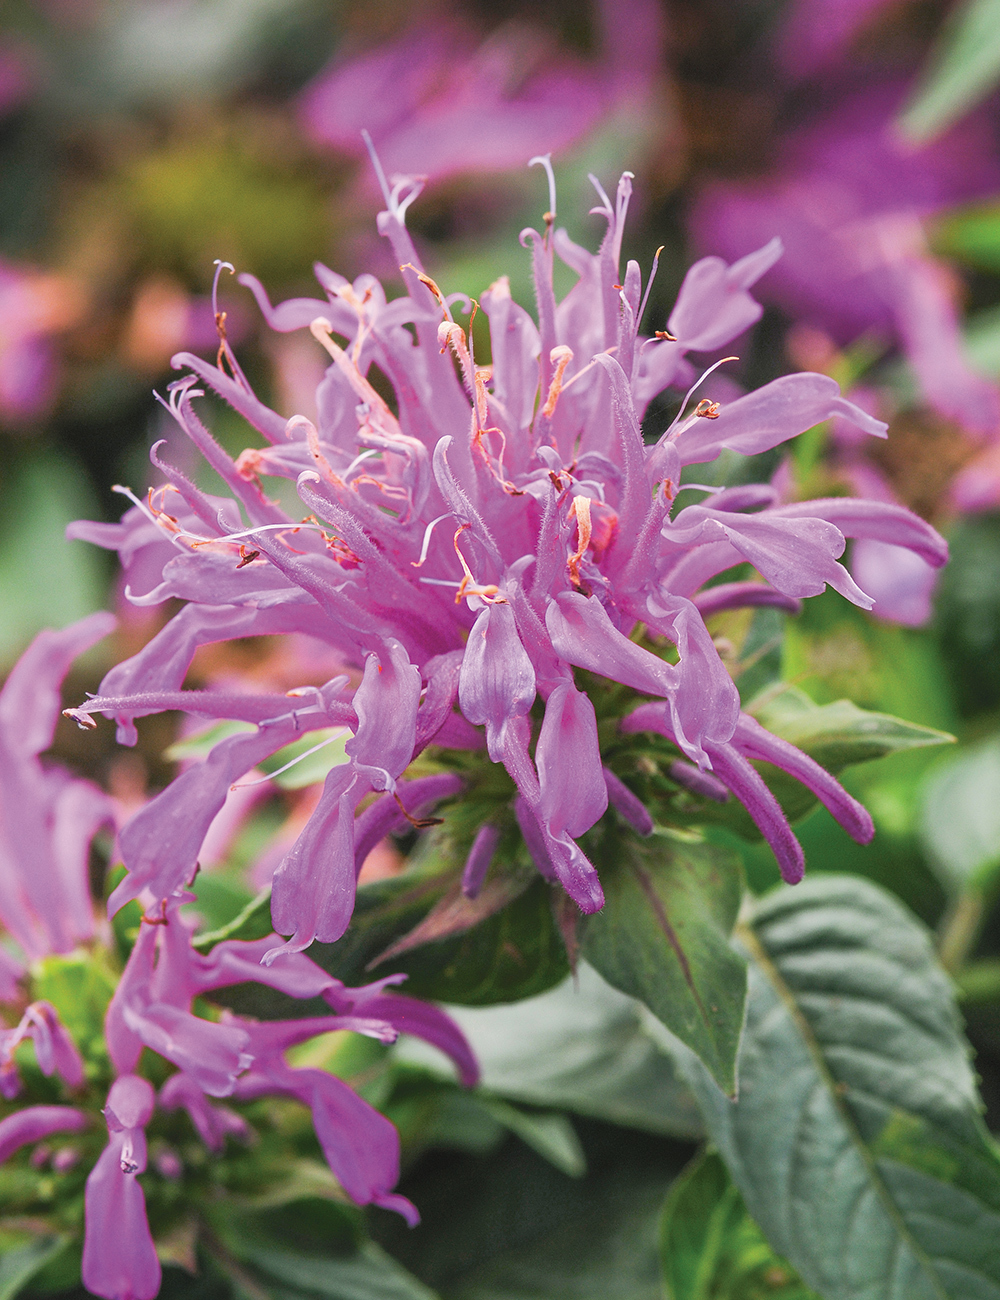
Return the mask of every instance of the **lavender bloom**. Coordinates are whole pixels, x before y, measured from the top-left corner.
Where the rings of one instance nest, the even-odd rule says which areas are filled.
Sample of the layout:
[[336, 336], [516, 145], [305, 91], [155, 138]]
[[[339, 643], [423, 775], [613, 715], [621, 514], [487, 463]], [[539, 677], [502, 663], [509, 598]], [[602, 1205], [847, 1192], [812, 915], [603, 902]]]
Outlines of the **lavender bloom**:
[[[64, 278], [0, 260], [0, 421], [15, 425], [36, 418], [44, 412], [55, 395], [58, 369], [51, 336], [72, 323], [78, 317], [80, 306], [78, 290]], [[0, 61], [0, 84], [3, 80], [4, 68]]]
[[145, 1127], [152, 1115], [156, 1098], [152, 1086], [143, 1078], [127, 1074], [116, 1081], [109, 1092], [105, 1113], [109, 1136], [108, 1144], [87, 1179], [85, 1202], [85, 1233], [82, 1266], [82, 1282], [89, 1291], [108, 1300], [153, 1300], [160, 1288], [161, 1270], [146, 1217], [145, 1196], [134, 1175], [145, 1171], [147, 1160]]
[[[865, 609], [874, 603], [838, 562], [850, 537], [902, 545], [940, 566], [947, 546], [931, 527], [895, 504], [837, 499], [782, 505], [768, 488], [734, 489], [674, 513], [681, 469], [731, 450], [762, 452], [835, 415], [869, 435], [885, 436], [885, 425], [842, 397], [832, 379], [813, 374], [789, 375], [727, 405], [688, 402], [654, 447], [644, 445], [638, 421], [656, 392], [692, 379], [686, 352], [718, 348], [761, 314], [749, 290], [781, 254], [777, 240], [729, 265], [709, 257], [689, 270], [664, 333], [642, 336], [643, 286], [637, 263], [618, 269], [632, 181], [624, 176], [613, 203], [595, 181], [608, 231], [597, 254], [586, 252], [552, 224], [521, 236], [531, 252], [539, 309], [537, 326], [499, 280], [481, 298], [490, 323], [493, 365], [477, 366], [471, 340], [437, 287], [420, 270], [403, 220], [416, 185], [399, 182], [378, 221], [400, 264], [408, 293], [390, 303], [369, 275], [353, 283], [318, 267], [327, 300], [296, 299], [273, 308], [258, 281], [244, 276], [271, 325], [283, 332], [309, 328], [332, 361], [317, 395], [318, 427], [300, 415], [285, 421], [259, 403], [225, 344], [223, 367], [184, 353], [174, 361], [194, 373], [172, 385], [168, 409], [230, 487], [234, 501], [221, 509], [168, 463], [157, 460], [168, 482], [124, 520], [111, 544], [127, 549], [156, 527], [173, 551], [144, 601], [182, 595], [190, 602], [141, 653], [117, 667], [75, 716], [111, 715], [128, 743], [135, 716], [166, 708], [256, 722], [256, 730], [224, 741], [137, 815], [120, 836], [127, 875], [112, 906], [147, 891], [166, 899], [190, 880], [205, 831], [234, 779], [299, 733], [336, 724], [352, 731], [346, 762], [331, 770], [315, 813], [274, 875], [273, 920], [288, 942], [264, 954], [268, 962], [342, 935], [352, 912], [361, 798], [372, 790], [398, 797], [402, 773], [427, 744], [485, 747], [487, 759], [504, 765], [516, 788], [511, 807], [541, 874], [559, 881], [585, 913], [604, 904], [598, 874], [578, 842], [609, 804], [593, 706], [573, 682], [572, 667], [585, 669], [660, 701], [629, 712], [626, 731], [644, 724], [670, 737], [687, 759], [741, 797], [774, 847], [787, 879], [801, 876], [801, 851], [770, 792], [745, 755], [763, 743], [741, 721], [738, 696], [696, 605], [713, 578], [748, 560], [765, 581], [729, 590], [726, 602], [789, 604], [831, 586]], [[321, 637], [363, 675], [352, 695], [345, 678], [283, 698], [181, 691], [194, 648], [206, 641], [296, 629]], [[198, 380], [214, 388], [263, 435], [268, 445], [230, 460], [194, 411]], [[816, 790], [853, 834], [866, 840], [872, 828], [852, 799], [778, 746], [774, 759]], [[261, 474], [292, 478], [312, 521], [297, 525], [264, 494]], [[561, 303], [551, 289], [555, 254], [576, 272], [579, 281]], [[637, 623], [678, 648], [674, 664], [630, 636]], [[394, 384], [398, 417], [366, 379], [372, 363]], [[545, 704], [540, 729], [530, 719], [537, 697]]]
[[17, 1096], [21, 1087], [14, 1060], [14, 1053], [20, 1043], [29, 1039], [33, 1042], [38, 1067], [44, 1075], [51, 1076], [57, 1073], [69, 1088], [80, 1087], [84, 1076], [83, 1063], [72, 1039], [60, 1021], [55, 1008], [45, 1001], [37, 1001], [29, 1004], [16, 1027], [9, 1030], [0, 1030], [0, 1095], [9, 1100]]
[[547, 150], [558, 153], [588, 133], [602, 117], [627, 106], [634, 117], [648, 97], [659, 67], [664, 35], [658, 6], [648, 0], [629, 0], [625, 6], [600, 0], [593, 7], [601, 58], [590, 65], [552, 51], [539, 32], [508, 25], [477, 46], [474, 34], [455, 20], [439, 20], [430, 30], [419, 24], [394, 41], [345, 60], [338, 57], [302, 94], [299, 117], [307, 134], [319, 144], [361, 158], [361, 131], [370, 131], [388, 174], [418, 172], [431, 182], [461, 172], [479, 173], [518, 169], [529, 156]]
[[[44, 768], [37, 757], [51, 745], [60, 708], [60, 686], [74, 658], [110, 632], [116, 622], [110, 614], [96, 613], [60, 631], [40, 632], [12, 670], [0, 694], [0, 923], [16, 942], [27, 960], [35, 960], [53, 952], [67, 952], [94, 934], [94, 919], [88, 891], [87, 861], [90, 843], [99, 828], [114, 822], [111, 801], [91, 783], [73, 778], [59, 768]], [[23, 966], [9, 953], [0, 949], [0, 1000], [13, 999]]]
[[87, 1118], [83, 1112], [71, 1107], [55, 1105], [39, 1105], [24, 1108], [0, 1121], [0, 1164], [5, 1161], [22, 1147], [39, 1141], [58, 1132], [78, 1132], [86, 1126]]
[[[250, 1136], [244, 1116], [212, 1098], [248, 1099], [268, 1092], [295, 1097], [311, 1107], [319, 1142], [346, 1191], [363, 1204], [376, 1202], [417, 1221], [415, 1207], [392, 1191], [399, 1173], [399, 1139], [392, 1124], [330, 1074], [292, 1069], [283, 1058], [287, 1048], [331, 1030], [355, 1031], [391, 1043], [401, 1031], [422, 1037], [452, 1057], [462, 1082], [471, 1086], [479, 1076], [476, 1062], [460, 1029], [442, 1012], [391, 990], [404, 976], [394, 976], [364, 988], [348, 989], [304, 956], [292, 953], [272, 968], [261, 961], [280, 939], [221, 942], [205, 955], [196, 950], [180, 907], [194, 896], [180, 890], [162, 899], [144, 920], [105, 1017], [105, 1043], [116, 1077], [104, 1108], [109, 1141], [86, 1178], [83, 1272], [86, 1289], [109, 1300], [152, 1300], [160, 1287], [160, 1267], [137, 1175], [147, 1168], [146, 1127], [153, 1121], [158, 1097], [139, 1072], [143, 1050], [151, 1049], [177, 1068], [160, 1090], [159, 1104], [165, 1111], [183, 1107], [208, 1149], [218, 1153], [227, 1138]], [[96, 615], [62, 631], [42, 633], [22, 656], [0, 693], [0, 769], [3, 773], [0, 834], [0, 921], [32, 963], [70, 951], [74, 962], [94, 961], [104, 980], [108, 956], [101, 947], [88, 889], [86, 850], [94, 830], [108, 818], [110, 806], [100, 791], [40, 764], [37, 756], [50, 744], [60, 707], [59, 686], [75, 655], [111, 630], [111, 616]], [[108, 1064], [101, 1051], [84, 1065], [79, 1048], [50, 1001], [30, 1000], [14, 1028], [0, 1028], [0, 1096], [11, 1102], [21, 1090], [14, 1053], [30, 1039], [39, 1070], [75, 1092], [83, 1106], [94, 1108], [93, 1084]], [[392, 788], [402, 762], [390, 752], [371, 750], [370, 733], [384, 707], [416, 709], [414, 671], [389, 644], [384, 661], [389, 689], [369, 700], [362, 685], [342, 711], [356, 721], [351, 759], [365, 775], [366, 787]], [[195, 1000], [224, 986], [255, 981], [298, 999], [324, 998], [331, 1010], [325, 1015], [259, 1025], [224, 1013], [218, 1021], [194, 1014]], [[92, 1121], [86, 1110], [64, 1105], [28, 1105], [0, 1121], [0, 1162], [55, 1133], [81, 1131]], [[35, 972], [2, 948], [5, 980], [0, 1000], [24, 1002], [21, 981], [29, 986]], [[400, 784], [417, 805], [456, 791], [461, 783], [451, 775]], [[208, 697], [231, 711], [249, 699], [266, 735], [268, 716], [290, 704], [288, 697]], [[38, 1169], [49, 1160], [60, 1178], [78, 1162], [81, 1151], [40, 1148], [30, 1162]], [[304, 714], [326, 717], [345, 679], [305, 694]], [[185, 1170], [169, 1150], [154, 1166], [161, 1177], [180, 1178]], [[408, 758], [417, 736], [412, 718], [402, 742]], [[298, 734], [291, 723], [278, 738]], [[441, 715], [440, 699], [425, 704]]]
[[[975, 434], [991, 438], [1000, 420], [1000, 396], [995, 386], [973, 371], [963, 353], [953, 284], [944, 268], [930, 257], [919, 220], [951, 205], [996, 191], [1000, 183], [991, 123], [984, 113], [970, 114], [943, 136], [917, 150], [903, 140], [892, 122], [908, 87], [891, 83], [845, 97], [823, 116], [796, 129], [782, 140], [776, 165], [768, 177], [748, 183], [714, 182], [705, 187], [692, 210], [691, 225], [698, 244], [738, 257], [750, 251], [760, 239], [779, 233], [787, 253], [761, 286], [763, 293], [800, 321], [819, 326], [843, 344], [870, 330], [900, 342], [928, 402]], [[802, 3], [793, 13], [793, 29], [808, 21], [823, 46], [841, 20], [847, 27], [862, 18], [863, 0], [837, 5], [837, 24], [821, 16], [828, 6]]]

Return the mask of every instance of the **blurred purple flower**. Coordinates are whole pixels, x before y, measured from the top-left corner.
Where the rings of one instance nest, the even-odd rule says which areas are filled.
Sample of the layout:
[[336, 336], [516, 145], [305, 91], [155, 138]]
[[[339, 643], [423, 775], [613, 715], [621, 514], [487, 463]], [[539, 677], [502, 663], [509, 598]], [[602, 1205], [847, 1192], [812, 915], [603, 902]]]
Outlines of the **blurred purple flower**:
[[361, 158], [361, 130], [369, 130], [388, 175], [418, 173], [431, 182], [456, 173], [513, 170], [533, 154], [558, 153], [588, 133], [605, 114], [627, 105], [636, 112], [659, 71], [664, 39], [662, 14], [656, 0], [599, 1], [593, 8], [601, 56], [588, 63], [551, 49], [551, 41], [529, 27], [503, 26], [482, 42], [456, 18], [411, 28], [396, 40], [348, 59], [339, 56], [305, 91], [300, 102], [300, 119], [312, 140]]
[[[114, 824], [112, 804], [105, 794], [89, 782], [73, 778], [61, 768], [43, 766], [38, 757], [51, 745], [61, 705], [59, 688], [75, 657], [112, 631], [116, 620], [108, 613], [96, 613], [62, 630], [40, 632], [11, 671], [0, 694], [0, 923], [17, 943], [24, 958], [31, 962], [51, 953], [67, 953], [94, 934], [94, 917], [88, 882], [88, 857], [91, 840], [101, 827]], [[23, 966], [6, 948], [0, 947], [0, 1000], [12, 999]]]
[[[187, 354], [176, 358], [248, 419], [270, 444], [232, 461], [198, 420], [192, 376], [171, 386], [170, 411], [231, 489], [235, 500], [219, 504], [153, 453], [168, 485], [99, 535], [135, 564], [139, 537], [149, 558], [143, 603], [181, 596], [190, 602], [139, 654], [110, 672], [96, 697], [71, 714], [84, 724], [95, 711], [116, 717], [121, 740], [132, 743], [135, 717], [165, 709], [254, 722], [255, 730], [225, 739], [136, 815], [119, 838], [128, 873], [111, 899], [168, 898], [192, 878], [203, 837], [233, 782], [269, 754], [311, 730], [348, 727], [347, 761], [331, 769], [315, 812], [273, 876], [272, 917], [288, 942], [263, 954], [267, 962], [342, 935], [353, 911], [362, 797], [383, 792], [364, 818], [403, 799], [402, 773], [426, 745], [485, 750], [507, 768], [517, 790], [512, 809], [540, 873], [561, 883], [585, 912], [604, 903], [598, 873], [577, 842], [609, 804], [591, 701], [574, 683], [572, 666], [584, 668], [659, 700], [631, 717], [670, 737], [685, 757], [741, 797], [773, 846], [786, 880], [802, 876], [802, 853], [780, 809], [747, 756], [762, 754], [810, 785], [858, 839], [871, 838], [871, 819], [820, 768], [740, 718], [739, 697], [704, 624], [699, 599], [716, 608], [767, 603], [786, 609], [830, 585], [867, 609], [873, 603], [838, 562], [848, 536], [892, 542], [943, 564], [946, 545], [932, 529], [898, 505], [838, 499], [782, 505], [768, 487], [735, 488], [673, 514], [682, 466], [714, 460], [725, 447], [748, 454], [764, 451], [835, 415], [878, 437], [886, 426], [840, 396], [837, 384], [821, 374], [789, 375], [731, 403], [687, 403], [655, 446], [645, 447], [638, 422], [653, 395], [692, 376], [685, 352], [717, 348], [761, 315], [749, 289], [781, 253], [777, 241], [731, 265], [712, 257], [690, 268], [664, 334], [639, 335], [643, 290], [639, 265], [618, 266], [631, 185], [624, 176], [613, 204], [597, 186], [608, 231], [597, 255], [571, 243], [564, 230], [524, 231], [534, 264], [540, 324], [511, 299], [505, 278], [482, 295], [491, 330], [493, 365], [477, 367], [468, 337], [434, 284], [419, 272], [403, 219], [410, 194], [400, 182], [379, 219], [406, 280], [408, 295], [388, 303], [372, 276], [351, 283], [319, 267], [327, 300], [296, 299], [273, 308], [259, 282], [245, 275], [272, 327], [284, 332], [309, 327], [333, 360], [317, 395], [319, 428], [300, 415], [286, 421], [258, 402], [229, 349], [222, 368]], [[283, 696], [180, 690], [194, 650], [205, 642], [295, 630], [318, 636], [363, 673], [352, 695], [347, 675]], [[258, 475], [291, 477], [313, 521], [300, 526], [264, 494]], [[748, 560], [764, 582], [730, 584], [723, 605], [707, 581]], [[636, 622], [678, 647], [674, 664], [629, 638]], [[555, 253], [577, 273], [579, 281], [560, 304], [551, 289]], [[374, 362], [396, 388], [398, 418], [364, 376]], [[528, 713], [538, 693], [546, 704], [537, 735]]]
[[43, 272], [0, 259], [0, 423], [16, 425], [42, 415], [54, 397], [57, 379], [56, 359], [51, 336], [69, 326], [78, 318], [82, 302], [79, 288], [64, 277]]
[[779, 66], [786, 77], [792, 81], [814, 76], [840, 64], [848, 53], [852, 42], [878, 18], [880, 11], [889, 8], [894, 0], [792, 0], [784, 15], [775, 53]]
[[945, 416], [958, 420], [974, 433], [992, 437], [1000, 423], [1000, 395], [994, 385], [972, 371], [962, 352], [953, 282], [925, 248], [920, 221], [944, 207], [1000, 189], [995, 129], [984, 113], [970, 114], [946, 134], [917, 150], [894, 129], [893, 121], [906, 87], [890, 83], [846, 96], [781, 140], [775, 164], [768, 177], [753, 181], [715, 181], [705, 186], [692, 209], [690, 224], [698, 245], [729, 257], [743, 256], [770, 235], [780, 235], [786, 255], [761, 282], [760, 292], [798, 320], [821, 327], [843, 344], [870, 330], [898, 341], [909, 358], [926, 399]]

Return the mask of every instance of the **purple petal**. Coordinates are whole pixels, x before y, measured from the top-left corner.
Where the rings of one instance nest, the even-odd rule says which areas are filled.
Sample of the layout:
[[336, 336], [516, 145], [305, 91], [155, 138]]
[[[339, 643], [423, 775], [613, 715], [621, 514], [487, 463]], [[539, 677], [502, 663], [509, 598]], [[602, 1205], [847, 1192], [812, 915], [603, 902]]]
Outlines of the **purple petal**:
[[419, 1037], [437, 1047], [454, 1061], [464, 1087], [474, 1087], [479, 1079], [479, 1067], [470, 1045], [458, 1025], [442, 1010], [425, 1002], [398, 993], [383, 993], [357, 999], [354, 1005], [357, 1012], [365, 1016], [387, 1020], [399, 1032]]
[[681, 760], [675, 760], [668, 766], [668, 776], [679, 784], [699, 795], [724, 804], [729, 798], [729, 789], [709, 773], [704, 772]]
[[808, 372], [784, 376], [724, 406], [714, 420], [693, 418], [682, 426], [675, 438], [683, 465], [716, 459], [724, 447], [749, 456], [768, 450], [835, 415], [841, 416], [873, 436], [886, 437], [886, 426], [840, 395], [839, 384], [827, 376]]
[[555, 835], [581, 836], [602, 816], [607, 806], [608, 796], [601, 765], [595, 712], [591, 701], [569, 681], [556, 686], [548, 698], [535, 752], [541, 795], [537, 813], [543, 824]]
[[507, 728], [512, 718], [526, 716], [534, 700], [536, 691], [534, 670], [518, 634], [511, 605], [505, 602], [489, 605], [480, 612], [470, 633], [462, 665], [459, 687], [459, 696], [462, 713], [473, 724], [486, 726], [488, 752], [494, 762], [502, 761]]
[[938, 576], [937, 571], [919, 555], [902, 547], [864, 537], [854, 543], [850, 561], [851, 570], [859, 584], [872, 595], [874, 601], [873, 612], [877, 617], [907, 626], [918, 627], [927, 622], [932, 612], [931, 602]]
[[778, 591], [764, 583], [751, 580], [720, 584], [697, 593], [690, 598], [704, 620], [715, 614], [733, 609], [751, 607], [773, 607], [793, 615], [798, 614], [802, 608], [800, 600]]
[[869, 500], [856, 497], [838, 497], [812, 500], [779, 507], [767, 514], [787, 519], [815, 516], [834, 524], [846, 537], [871, 539], [910, 549], [935, 568], [943, 566], [948, 560], [948, 543], [933, 527], [905, 507], [892, 502]]
[[490, 823], [485, 823], [477, 832], [469, 851], [463, 870], [461, 886], [463, 894], [468, 898], [473, 899], [477, 898], [491, 864], [500, 840], [500, 828]]
[[99, 611], [59, 631], [45, 630], [37, 635], [10, 672], [0, 694], [0, 729], [20, 756], [38, 755], [50, 746], [61, 709], [60, 687], [74, 660], [86, 650], [114, 630], [116, 621], [113, 615]]
[[298, 737], [301, 729], [292, 719], [248, 734], [233, 735], [214, 746], [206, 760], [181, 773], [168, 787], [141, 809], [120, 832], [119, 843], [128, 873], [109, 898], [109, 910], [112, 915], [148, 887], [156, 898], [165, 898], [187, 884], [192, 878], [205, 835], [226, 800], [230, 786], [263, 759]]
[[371, 786], [356, 775], [351, 763], [334, 768], [328, 773], [319, 802], [306, 826], [276, 871], [273, 880], [271, 910], [276, 932], [292, 936], [287, 943], [270, 950], [262, 960], [269, 965], [282, 952], [300, 951], [317, 939], [323, 942], [335, 942], [345, 932], [353, 912], [356, 886], [354, 864], [354, 812], [357, 804]]
[[224, 1148], [226, 1135], [232, 1135], [242, 1140], [249, 1135], [249, 1128], [244, 1118], [225, 1106], [212, 1105], [196, 1082], [182, 1071], [170, 1077], [159, 1091], [159, 1103], [161, 1108], [168, 1111], [183, 1107], [187, 1112], [195, 1129], [207, 1148], [214, 1153], [220, 1153]]
[[122, 1009], [122, 1018], [125, 1024], [144, 1044], [186, 1072], [209, 1095], [218, 1097], [230, 1095], [240, 1074], [251, 1065], [253, 1058], [246, 1050], [249, 1040], [248, 1032], [236, 1026], [210, 1022], [163, 1003], [152, 1003], [140, 1009], [126, 1002]]
[[610, 802], [619, 814], [642, 836], [649, 836], [654, 829], [654, 822], [644, 804], [609, 768], [603, 767], [603, 773]]
[[696, 263], [688, 270], [668, 321], [668, 329], [685, 349], [702, 352], [714, 351], [737, 336], [760, 318], [763, 308], [747, 291], [783, 253], [781, 242], [776, 237], [767, 245], [730, 266], [719, 257], [707, 257]]
[[[88, 1291], [107, 1300], [153, 1300], [160, 1288], [161, 1270], [147, 1220], [144, 1194], [133, 1172], [124, 1172], [122, 1168], [124, 1135], [112, 1134], [106, 1147], [87, 1179], [85, 1198], [85, 1232], [82, 1262], [82, 1281]], [[145, 1140], [140, 1130], [127, 1163], [135, 1166], [135, 1172], [145, 1168]]]
[[754, 719], [744, 714], [740, 718], [733, 744], [748, 758], [771, 763], [792, 775], [810, 789], [851, 836], [863, 845], [870, 842], [875, 832], [874, 824], [866, 808], [846, 792], [837, 780], [819, 764], [792, 744], [770, 733]]
[[12, 1154], [23, 1146], [37, 1142], [58, 1132], [77, 1132], [84, 1129], [89, 1121], [82, 1111], [70, 1107], [41, 1105], [24, 1108], [0, 1121], [0, 1163], [6, 1161]]
[[790, 826], [780, 805], [756, 769], [732, 745], [713, 745], [710, 750], [715, 774], [740, 800], [775, 854], [782, 877], [789, 884], [797, 884], [803, 878], [805, 862], [803, 851]]
[[388, 639], [380, 654], [370, 654], [365, 661], [364, 674], [352, 702], [359, 721], [357, 734], [347, 742], [346, 751], [353, 759], [360, 774], [370, 780], [375, 789], [393, 789], [396, 779], [411, 761], [416, 740], [416, 720], [421, 686], [420, 673], [410, 662], [407, 651], [396, 639]]

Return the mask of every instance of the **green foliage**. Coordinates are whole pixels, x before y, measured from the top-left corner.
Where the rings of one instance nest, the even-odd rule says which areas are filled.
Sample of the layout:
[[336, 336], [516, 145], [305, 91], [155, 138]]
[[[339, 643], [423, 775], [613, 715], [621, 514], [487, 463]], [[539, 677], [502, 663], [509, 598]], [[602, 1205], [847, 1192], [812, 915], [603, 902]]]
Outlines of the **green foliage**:
[[680, 841], [662, 833], [643, 841], [630, 837], [617, 842], [615, 850], [605, 852], [600, 865], [606, 900], [605, 909], [583, 922], [581, 952], [611, 985], [642, 1000], [671, 1032], [698, 1054], [720, 1086], [728, 1093], [736, 1092], [735, 1060], [742, 1023], [746, 984], [745, 963], [727, 943], [741, 902], [742, 875], [736, 856], [714, 846]]
[[420, 946], [387, 962], [380, 959], [391, 943], [421, 920], [444, 892], [450, 880], [439, 875], [413, 877], [407, 874], [361, 887], [350, 930], [333, 945], [314, 944], [309, 955], [325, 969], [348, 984], [356, 984], [400, 970], [409, 975], [406, 991], [416, 996], [467, 1005], [485, 1005], [532, 996], [558, 984], [569, 971], [566, 951], [552, 915], [551, 887], [539, 877], [529, 880], [525, 889], [513, 901], [466, 932]]
[[12, 1300], [65, 1248], [67, 1237], [41, 1235], [26, 1245], [13, 1249], [5, 1249], [0, 1257], [0, 1300]]
[[925, 788], [922, 810], [921, 833], [932, 860], [949, 892], [956, 893], [970, 887], [983, 891], [992, 887], [1000, 870], [1000, 776], [1000, 737], [995, 736], [952, 756], [932, 773]]
[[951, 559], [942, 574], [937, 604], [937, 624], [946, 664], [942, 671], [942, 680], [950, 679], [960, 708], [967, 713], [995, 707], [1000, 701], [1000, 515], [970, 516], [956, 523], [949, 536]]
[[941, 133], [990, 92], [1000, 77], [1000, 2], [996, 0], [965, 0], [947, 23], [930, 65], [914, 97], [902, 116], [900, 125], [913, 142], [924, 142]]
[[857, 878], [828, 876], [778, 891], [761, 901], [740, 936], [751, 961], [747, 1022], [739, 1060], [740, 1100], [730, 1103], [691, 1054], [684, 1054], [686, 1072], [702, 1106], [708, 1128], [747, 1206], [772, 1244], [826, 1300], [851, 1300], [861, 1294], [874, 1300], [977, 1300], [1000, 1294], [1000, 1159], [980, 1116], [981, 1105], [949, 982], [934, 958], [927, 934], [890, 896]]
[[[483, 1086], [495, 1094], [537, 1106], [556, 1107], [604, 1121], [666, 1135], [697, 1139], [703, 1132], [699, 1110], [686, 1084], [681, 1081], [671, 1057], [660, 1044], [655, 1022], [642, 1004], [608, 985], [587, 962], [581, 960], [573, 976], [545, 994], [513, 1004], [481, 1008], [452, 1007], [450, 1011], [466, 1035], [480, 1063]], [[404, 1049], [408, 1058], [427, 1059], [429, 1053], [414, 1042]]]
[[487, 1155], [455, 1154], [422, 1163], [404, 1181], [401, 1189], [421, 1207], [423, 1221], [413, 1232], [385, 1216], [373, 1222], [379, 1240], [405, 1265], [448, 1300], [650, 1300], [662, 1300], [657, 1244], [659, 1216], [670, 1180], [688, 1160], [692, 1148], [651, 1136], [584, 1121], [578, 1127], [588, 1166], [585, 1177], [568, 1178], [519, 1142], [508, 1141]]
[[95, 548], [78, 541], [68, 542], [64, 536], [66, 525], [78, 517], [92, 517], [96, 508], [76, 463], [68, 454], [34, 447], [6, 460], [0, 484], [0, 618], [0, 665], [10, 665], [31, 637], [44, 627], [67, 625], [104, 605], [105, 563]]
[[719, 1155], [712, 1152], [700, 1155], [672, 1186], [664, 1212], [661, 1234], [662, 1263], [668, 1300], [817, 1300], [815, 1294], [802, 1284], [789, 1264], [773, 1251], [757, 1224], [751, 1218]]

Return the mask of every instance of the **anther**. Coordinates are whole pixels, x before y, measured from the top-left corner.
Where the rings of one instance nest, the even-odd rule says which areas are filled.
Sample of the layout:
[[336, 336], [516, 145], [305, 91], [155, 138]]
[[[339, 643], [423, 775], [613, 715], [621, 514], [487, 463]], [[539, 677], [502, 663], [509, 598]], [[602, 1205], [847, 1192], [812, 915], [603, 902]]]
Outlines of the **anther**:
[[712, 402], [710, 399], [702, 399], [695, 408], [694, 415], [698, 417], [709, 419], [715, 419], [719, 417], [720, 411], [720, 402]]
[[393, 797], [403, 815], [412, 826], [417, 829], [424, 829], [433, 826], [443, 824], [443, 819], [435, 817], [423, 818], [419, 819], [412, 816], [407, 810], [403, 804], [401, 799], [397, 792], [393, 790]]

